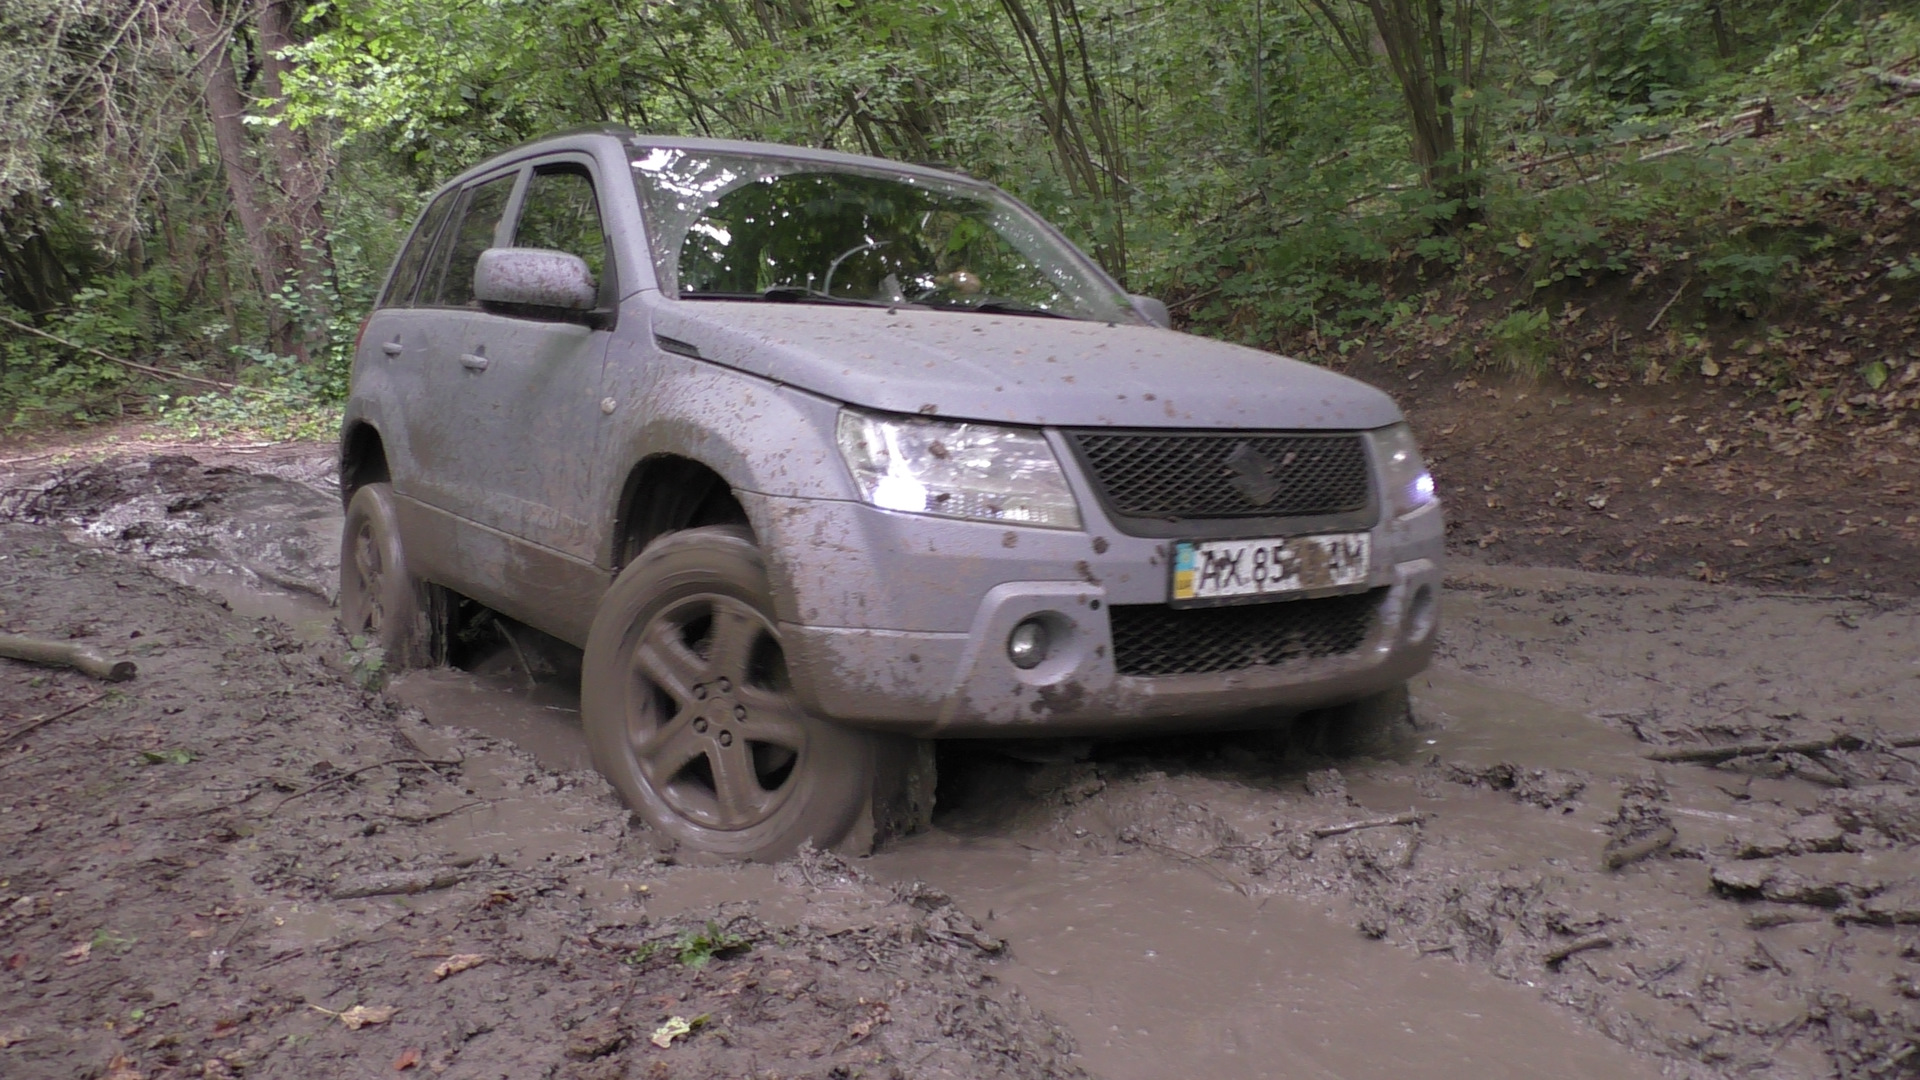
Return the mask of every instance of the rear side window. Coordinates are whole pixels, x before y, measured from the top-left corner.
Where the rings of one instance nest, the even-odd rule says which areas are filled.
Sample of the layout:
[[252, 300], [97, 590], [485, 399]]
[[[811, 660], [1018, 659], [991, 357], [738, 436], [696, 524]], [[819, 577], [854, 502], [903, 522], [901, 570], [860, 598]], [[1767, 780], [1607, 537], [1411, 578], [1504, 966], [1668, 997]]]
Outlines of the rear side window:
[[506, 208], [516, 180], [516, 174], [509, 174], [467, 189], [456, 222], [445, 230], [435, 252], [447, 251], [444, 261], [439, 261], [440, 281], [428, 283], [421, 293], [420, 304], [428, 304], [427, 296], [437, 294], [437, 306], [464, 307], [472, 301], [473, 275], [479, 254], [493, 245], [497, 226]]
[[399, 256], [389, 283], [377, 306], [411, 306], [427, 252], [432, 245], [455, 201], [457, 191], [448, 191], [443, 193], [429, 205]]
[[577, 165], [558, 165], [539, 168], [530, 180], [524, 197], [514, 243], [517, 247], [550, 249], [577, 255], [587, 263], [596, 283], [604, 284], [607, 258], [607, 245], [592, 180], [585, 167]]

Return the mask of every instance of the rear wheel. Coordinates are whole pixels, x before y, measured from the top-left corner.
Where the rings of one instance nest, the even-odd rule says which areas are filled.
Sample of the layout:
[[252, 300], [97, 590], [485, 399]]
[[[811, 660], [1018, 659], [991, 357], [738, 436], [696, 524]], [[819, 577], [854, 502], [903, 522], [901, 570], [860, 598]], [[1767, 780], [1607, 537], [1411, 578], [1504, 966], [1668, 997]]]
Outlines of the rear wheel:
[[433, 642], [426, 586], [409, 572], [397, 525], [390, 485], [383, 482], [361, 486], [349, 502], [342, 535], [339, 600], [339, 624], [349, 636], [360, 636], [381, 647], [388, 669], [426, 666], [431, 660]]
[[869, 809], [881, 756], [876, 737], [810, 716], [795, 701], [773, 612], [764, 558], [745, 528], [713, 525], [674, 533], [653, 543], [615, 580], [592, 625], [584, 658], [582, 715], [595, 765], [649, 825], [689, 848], [736, 858], [767, 860], [785, 857], [805, 841], [825, 848], [841, 841]]

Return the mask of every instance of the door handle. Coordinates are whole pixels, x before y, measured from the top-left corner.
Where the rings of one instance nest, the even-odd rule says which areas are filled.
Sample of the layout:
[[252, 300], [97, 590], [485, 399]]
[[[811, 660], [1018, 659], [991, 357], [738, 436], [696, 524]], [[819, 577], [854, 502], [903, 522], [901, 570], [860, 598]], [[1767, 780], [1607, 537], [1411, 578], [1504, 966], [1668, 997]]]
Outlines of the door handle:
[[486, 356], [474, 353], [463, 353], [460, 357], [460, 364], [469, 370], [483, 373], [488, 367], [491, 361]]
[[396, 357], [402, 354], [404, 350], [404, 345], [398, 340], [381, 343], [381, 348], [384, 354], [389, 357]]

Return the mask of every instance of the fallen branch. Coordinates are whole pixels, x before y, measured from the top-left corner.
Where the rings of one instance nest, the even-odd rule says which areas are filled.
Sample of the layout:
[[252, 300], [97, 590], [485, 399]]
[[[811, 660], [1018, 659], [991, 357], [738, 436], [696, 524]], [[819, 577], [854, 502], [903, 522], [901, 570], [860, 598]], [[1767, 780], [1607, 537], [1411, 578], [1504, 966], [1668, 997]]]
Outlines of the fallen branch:
[[451, 887], [474, 875], [470, 868], [481, 860], [473, 856], [440, 869], [374, 873], [336, 883], [329, 895], [334, 900], [363, 898], [386, 895], [409, 895]]
[[491, 805], [494, 800], [480, 799], [464, 803], [451, 809], [432, 814], [416, 816], [388, 813], [384, 815], [403, 824], [415, 826], [432, 823], [471, 809]]
[[1689, 276], [1662, 307], [1658, 311], [1646, 327], [1648, 332], [1653, 331], [1668, 312], [1680, 298], [1686, 287], [1691, 284], [1691, 276]]
[[1677, 831], [1670, 826], [1661, 826], [1652, 833], [1638, 840], [1622, 843], [1611, 840], [1603, 851], [1602, 866], [1609, 871], [1616, 870], [1660, 852], [1670, 846], [1677, 837]]
[[1785, 740], [1767, 743], [1741, 743], [1717, 747], [1683, 748], [1652, 751], [1645, 756], [1654, 761], [1676, 763], [1717, 764], [1740, 757], [1777, 755], [1787, 753], [1814, 754], [1837, 750], [1855, 750], [1880, 745], [1895, 749], [1920, 748], [1920, 736], [1906, 736], [1877, 740], [1870, 740], [1855, 734], [1843, 732], [1826, 738], [1817, 739]]
[[81, 344], [0, 315], [0, 323], [21, 331], [37, 336], [143, 373], [158, 377], [195, 383], [223, 390], [233, 390], [237, 384], [202, 377], [143, 364], [107, 353], [99, 349]]
[[102, 700], [109, 695], [106, 691], [59, 712], [42, 717], [0, 738], [1, 746], [21, 738], [42, 727], [80, 711]]
[[410, 757], [385, 760], [343, 773], [288, 796], [277, 803], [261, 816], [270, 816], [289, 803], [373, 770], [387, 766], [413, 764], [429, 767], [449, 767], [463, 764], [462, 760], [441, 760]]
[[1311, 835], [1317, 839], [1324, 838], [1361, 830], [1382, 827], [1417, 825], [1423, 824], [1427, 816], [1424, 812], [1410, 811], [1388, 817], [1363, 820], [1334, 825], [1317, 827], [1311, 830]]
[[1920, 94], [1920, 78], [1884, 72], [1877, 72], [1871, 74], [1872, 80], [1886, 88], [1895, 90], [1903, 95], [1910, 94]]
[[0, 656], [28, 662], [69, 667], [107, 682], [119, 682], [135, 678], [137, 666], [133, 661], [115, 661], [90, 646], [11, 634], [0, 634]]
[[1614, 943], [1608, 935], [1597, 934], [1581, 938], [1552, 950], [1543, 957], [1543, 965], [1551, 969], [1555, 969], [1568, 958], [1579, 953], [1601, 948], [1610, 948]]

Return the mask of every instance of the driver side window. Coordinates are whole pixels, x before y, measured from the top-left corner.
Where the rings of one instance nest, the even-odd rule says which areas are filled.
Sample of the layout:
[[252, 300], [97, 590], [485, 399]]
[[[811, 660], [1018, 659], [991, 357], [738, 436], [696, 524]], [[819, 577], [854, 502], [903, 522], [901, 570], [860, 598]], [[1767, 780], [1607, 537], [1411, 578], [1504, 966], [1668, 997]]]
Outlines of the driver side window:
[[513, 243], [517, 247], [554, 250], [576, 255], [585, 261], [595, 283], [601, 287], [602, 304], [610, 303], [606, 270], [611, 261], [592, 179], [584, 165], [561, 164], [538, 167], [528, 183]]

